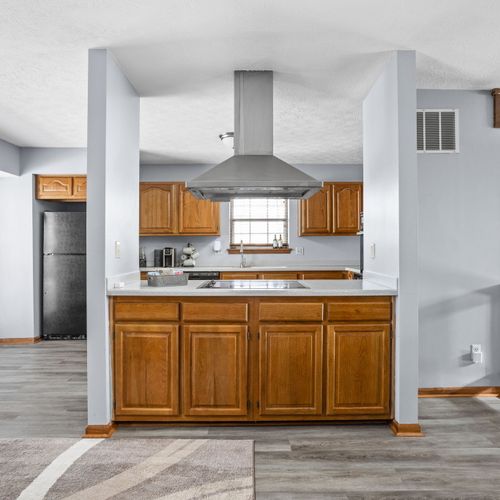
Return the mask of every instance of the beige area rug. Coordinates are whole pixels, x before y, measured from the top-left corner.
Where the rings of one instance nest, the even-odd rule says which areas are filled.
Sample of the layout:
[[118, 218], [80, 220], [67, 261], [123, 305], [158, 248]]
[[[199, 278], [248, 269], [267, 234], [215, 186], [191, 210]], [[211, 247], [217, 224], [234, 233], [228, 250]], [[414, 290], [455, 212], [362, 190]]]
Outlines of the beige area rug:
[[253, 441], [243, 440], [161, 439], [0, 439], [0, 500], [54, 500], [58, 499], [81, 500], [140, 500], [229, 499], [233, 500], [254, 499], [254, 458]]

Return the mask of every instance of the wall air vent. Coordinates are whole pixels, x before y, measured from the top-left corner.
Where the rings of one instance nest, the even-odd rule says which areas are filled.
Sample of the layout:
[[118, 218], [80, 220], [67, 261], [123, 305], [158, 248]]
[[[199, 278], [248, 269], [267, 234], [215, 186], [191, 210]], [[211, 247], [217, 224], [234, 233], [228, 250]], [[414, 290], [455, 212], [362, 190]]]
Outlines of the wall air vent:
[[416, 116], [417, 134], [417, 152], [424, 153], [456, 153], [459, 151], [458, 144], [458, 110], [440, 109], [426, 109], [424, 110], [417, 110]]

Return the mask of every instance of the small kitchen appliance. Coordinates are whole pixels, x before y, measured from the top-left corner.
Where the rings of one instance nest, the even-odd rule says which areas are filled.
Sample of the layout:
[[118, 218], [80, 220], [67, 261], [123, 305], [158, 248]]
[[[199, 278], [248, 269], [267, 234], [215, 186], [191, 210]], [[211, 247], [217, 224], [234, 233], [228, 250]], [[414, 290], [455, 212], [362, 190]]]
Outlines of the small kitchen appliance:
[[175, 248], [170, 247], [166, 247], [162, 249], [154, 249], [154, 267], [175, 267]]

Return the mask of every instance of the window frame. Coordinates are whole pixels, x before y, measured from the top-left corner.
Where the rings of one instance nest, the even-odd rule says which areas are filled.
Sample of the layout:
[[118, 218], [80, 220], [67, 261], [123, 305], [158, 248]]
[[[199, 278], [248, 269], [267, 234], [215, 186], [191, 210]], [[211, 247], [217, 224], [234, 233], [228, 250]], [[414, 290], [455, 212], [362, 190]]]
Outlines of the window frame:
[[[261, 244], [243, 243], [244, 252], [257, 253], [268, 253], [272, 252], [281, 253], [290, 253], [289, 243], [290, 229], [289, 231], [290, 217], [290, 203], [288, 199], [284, 198], [278, 198], [284, 200], [286, 205], [285, 214], [285, 218], [260, 218], [256, 219], [252, 218], [240, 218], [234, 219], [234, 200], [231, 200], [229, 204], [229, 246], [228, 253], [239, 253], [241, 244], [233, 241], [234, 227], [234, 221], [260, 221], [264, 222], [275, 221], [284, 222], [284, 233], [282, 233], [283, 245], [281, 248], [273, 248], [272, 243]], [[275, 200], [276, 198], [270, 198], [263, 197], [261, 198], [246, 198], [249, 199], [260, 199]]]

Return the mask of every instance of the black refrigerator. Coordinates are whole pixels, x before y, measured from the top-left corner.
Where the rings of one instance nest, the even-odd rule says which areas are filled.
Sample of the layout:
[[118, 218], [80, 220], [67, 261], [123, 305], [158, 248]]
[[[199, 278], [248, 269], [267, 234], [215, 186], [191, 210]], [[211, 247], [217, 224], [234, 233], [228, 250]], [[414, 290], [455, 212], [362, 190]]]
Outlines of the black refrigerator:
[[86, 212], [43, 212], [43, 263], [42, 334], [43, 338], [48, 340], [63, 339], [86, 339]]

